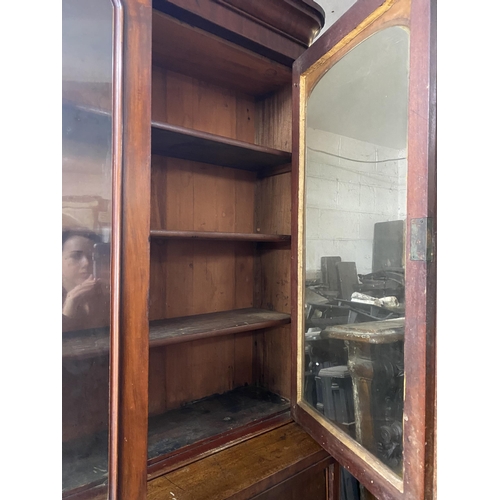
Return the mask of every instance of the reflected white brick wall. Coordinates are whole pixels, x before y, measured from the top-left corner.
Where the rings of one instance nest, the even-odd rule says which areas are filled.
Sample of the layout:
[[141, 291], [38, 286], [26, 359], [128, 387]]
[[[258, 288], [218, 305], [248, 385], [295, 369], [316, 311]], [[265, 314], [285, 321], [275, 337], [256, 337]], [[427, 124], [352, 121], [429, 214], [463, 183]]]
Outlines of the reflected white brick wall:
[[[322, 131], [308, 128], [307, 132], [306, 221], [305, 231], [306, 237], [306, 274], [310, 277], [320, 272], [321, 256], [338, 255], [345, 261], [356, 261], [358, 273], [363, 274], [372, 272], [372, 251], [374, 223], [406, 218], [406, 160], [392, 160], [406, 157], [406, 150], [393, 149]], [[349, 159], [361, 160], [368, 163], [356, 162]], [[386, 159], [392, 161], [376, 163]]]

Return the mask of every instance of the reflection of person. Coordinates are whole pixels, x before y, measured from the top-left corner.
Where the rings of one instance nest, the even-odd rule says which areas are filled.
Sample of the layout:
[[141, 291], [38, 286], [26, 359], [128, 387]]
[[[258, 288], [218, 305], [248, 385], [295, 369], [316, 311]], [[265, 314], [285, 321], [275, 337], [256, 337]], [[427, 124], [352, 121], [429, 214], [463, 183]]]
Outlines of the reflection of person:
[[100, 241], [95, 233], [83, 231], [70, 231], [63, 231], [62, 238], [62, 325], [63, 331], [92, 328], [109, 324], [109, 294], [101, 282], [92, 275], [92, 256], [94, 244]]

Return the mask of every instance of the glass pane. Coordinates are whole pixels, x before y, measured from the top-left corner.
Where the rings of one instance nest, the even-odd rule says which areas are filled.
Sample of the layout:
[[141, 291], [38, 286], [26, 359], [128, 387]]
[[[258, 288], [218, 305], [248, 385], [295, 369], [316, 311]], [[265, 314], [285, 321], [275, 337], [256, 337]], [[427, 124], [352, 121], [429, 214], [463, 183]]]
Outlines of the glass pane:
[[106, 488], [108, 469], [108, 429], [110, 281], [110, 260], [109, 253], [112, 183], [112, 123], [111, 119], [112, 91], [113, 9], [110, 0], [63, 0], [62, 5], [62, 490], [64, 495], [76, 489], [95, 487]]
[[349, 52], [328, 70], [314, 88], [307, 103], [306, 125], [305, 210], [305, 358], [303, 396], [315, 411], [334, 423], [397, 473], [402, 474], [402, 425], [404, 378], [403, 355], [405, 295], [405, 250], [408, 69], [409, 34], [404, 28], [391, 27], [372, 35]]

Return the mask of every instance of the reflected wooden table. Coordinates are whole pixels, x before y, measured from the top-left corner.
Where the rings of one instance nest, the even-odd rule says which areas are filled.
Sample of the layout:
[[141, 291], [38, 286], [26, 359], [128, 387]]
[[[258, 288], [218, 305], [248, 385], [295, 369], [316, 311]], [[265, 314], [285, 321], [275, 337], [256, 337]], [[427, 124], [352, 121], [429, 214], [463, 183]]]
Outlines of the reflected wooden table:
[[398, 474], [401, 473], [403, 389], [403, 346], [405, 317], [393, 319], [331, 326], [324, 329], [321, 334], [322, 338], [345, 340], [348, 348], [348, 366], [352, 379], [356, 436], [356, 440]]

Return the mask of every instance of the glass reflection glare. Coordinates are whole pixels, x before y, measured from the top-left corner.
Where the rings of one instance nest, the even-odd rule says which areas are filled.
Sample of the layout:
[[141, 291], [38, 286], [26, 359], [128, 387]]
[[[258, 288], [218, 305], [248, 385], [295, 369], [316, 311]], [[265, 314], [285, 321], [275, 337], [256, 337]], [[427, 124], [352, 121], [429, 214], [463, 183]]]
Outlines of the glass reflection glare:
[[403, 347], [404, 342], [406, 187], [408, 68], [409, 35], [404, 28], [391, 27], [372, 35], [349, 52], [325, 73], [310, 95], [306, 112], [305, 225], [304, 259], [305, 269], [305, 356], [303, 397], [315, 411], [330, 420], [398, 474], [402, 474], [402, 437], [404, 389]]
[[[96, 487], [105, 490], [108, 479], [108, 444], [109, 371], [110, 273], [109, 246], [110, 239], [112, 159], [112, 100], [113, 8], [110, 0], [63, 0], [62, 7], [62, 353], [62, 497], [73, 497], [75, 490], [89, 498], [88, 488]], [[101, 355], [90, 353], [88, 349], [99, 342], [106, 346]]]

